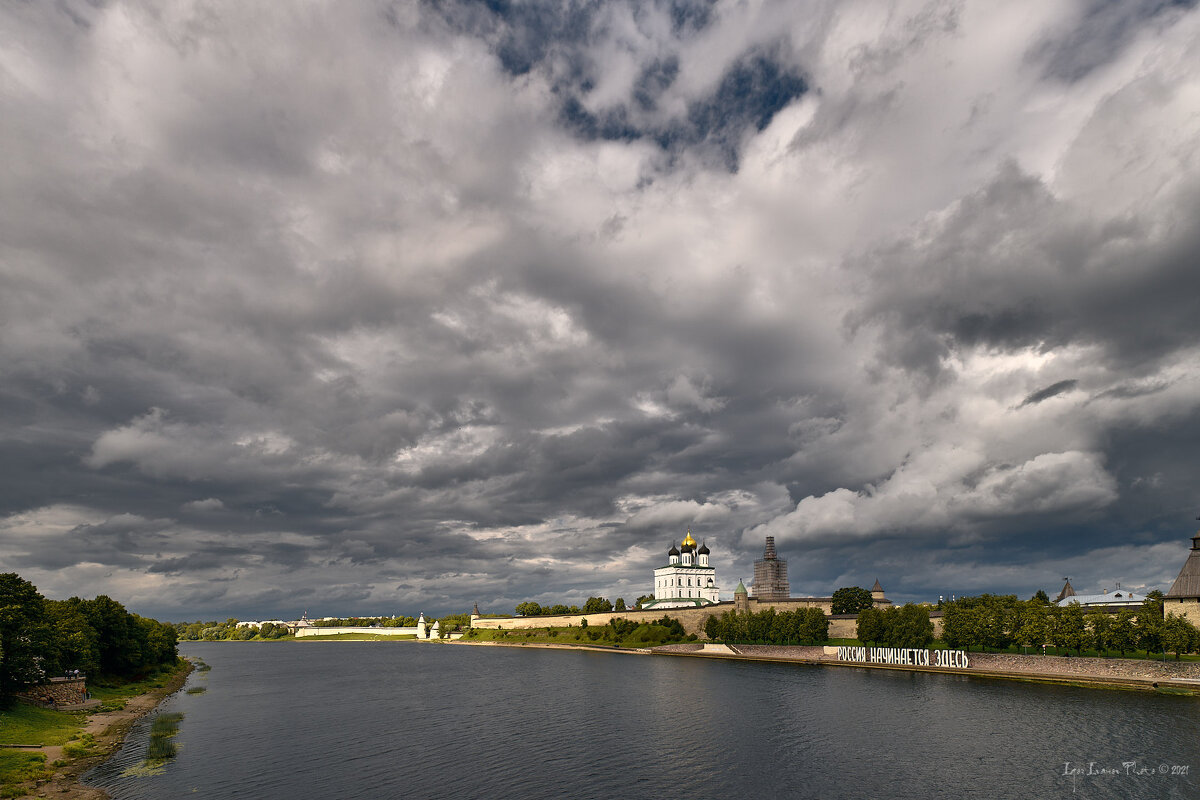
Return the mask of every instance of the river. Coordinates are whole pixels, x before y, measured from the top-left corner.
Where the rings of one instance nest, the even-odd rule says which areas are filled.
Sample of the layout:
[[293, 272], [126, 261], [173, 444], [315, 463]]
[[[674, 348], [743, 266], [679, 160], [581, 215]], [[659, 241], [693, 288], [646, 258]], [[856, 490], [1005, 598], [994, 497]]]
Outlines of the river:
[[272, 643], [181, 643], [182, 654], [200, 657], [213, 669], [192, 674], [188, 686], [206, 691], [170, 697], [160, 710], [183, 712], [177, 757], [155, 775], [134, 769], [144, 756], [151, 717], [139, 721], [119, 754], [86, 777], [120, 800], [196, 797], [271, 800], [379, 800], [383, 798], [679, 798], [812, 798], [816, 799], [928, 798], [1200, 798], [1200, 700], [1132, 692], [1049, 686], [950, 675], [518, 648], [476, 647], [412, 642], [282, 642]]

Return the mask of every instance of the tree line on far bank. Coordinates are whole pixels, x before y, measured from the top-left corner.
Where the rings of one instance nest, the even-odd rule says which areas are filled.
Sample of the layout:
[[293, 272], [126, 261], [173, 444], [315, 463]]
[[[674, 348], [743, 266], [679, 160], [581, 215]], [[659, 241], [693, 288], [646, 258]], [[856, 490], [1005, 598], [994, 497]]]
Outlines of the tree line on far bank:
[[[280, 639], [292, 636], [292, 632], [286, 625], [270, 622], [246, 623], [233, 618], [229, 618], [223, 622], [212, 621], [182, 622], [173, 624], [179, 640], [194, 641], [243, 641]], [[387, 617], [320, 618], [314, 621], [314, 625], [325, 627], [342, 627], [363, 628], [365, 633], [369, 633], [371, 628], [415, 627], [418, 619], [410, 616]], [[446, 615], [440, 618], [426, 620], [430, 629], [436, 620], [439, 624], [439, 631], [443, 634], [463, 629], [469, 625], [470, 613]]]
[[636, 600], [632, 608], [628, 607], [624, 598], [617, 598], [614, 603], [603, 597], [589, 597], [582, 606], [576, 605], [555, 604], [543, 606], [533, 601], [528, 601], [517, 604], [515, 610], [517, 615], [526, 617], [537, 616], [553, 616], [600, 613], [621, 612], [632, 610], [641, 610], [643, 604], [654, 599], [654, 595], [643, 595]]
[[77, 669], [91, 678], [106, 677], [121, 679], [136, 678], [177, 662], [176, 633], [174, 626], [128, 612], [122, 604], [105, 595], [89, 600], [73, 597], [67, 600], [50, 600], [41, 595], [33, 584], [14, 573], [0, 574], [0, 701], [25, 687], [42, 683], [69, 670]]
[[1164, 613], [1162, 593], [1156, 590], [1150, 593], [1140, 607], [1123, 609], [1114, 615], [1098, 609], [1086, 610], [1076, 602], [1063, 607], [1051, 604], [1042, 592], [1027, 601], [1018, 600], [1015, 595], [983, 595], [963, 598], [943, 604], [943, 627], [942, 638], [950, 648], [1005, 649], [1014, 645], [1026, 648], [1037, 648], [1047, 645], [1081, 654], [1084, 649], [1107, 653], [1115, 651], [1123, 656], [1128, 652], [1144, 651], [1148, 654], [1174, 652], [1177, 660], [1181, 654], [1195, 652], [1200, 648], [1200, 631], [1183, 617]]

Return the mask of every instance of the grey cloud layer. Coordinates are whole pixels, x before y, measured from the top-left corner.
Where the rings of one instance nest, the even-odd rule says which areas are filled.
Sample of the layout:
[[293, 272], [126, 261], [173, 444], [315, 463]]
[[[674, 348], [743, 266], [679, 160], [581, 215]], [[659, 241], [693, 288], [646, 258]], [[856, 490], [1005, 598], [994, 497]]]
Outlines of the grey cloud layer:
[[1197, 165], [1200, 16], [1190, 6], [1044, 8], [1042, 4], [900, 3], [885, 14], [871, 4], [443, 4], [258, 8], [239, 4], [14, 6], [4, 9], [0, 254], [0, 561], [54, 595], [106, 592], [162, 617], [442, 610], [644, 593], [664, 547], [688, 525], [712, 546], [724, 584], [746, 576], [767, 532], [791, 561], [795, 590], [818, 593], [879, 578], [897, 598], [986, 590], [1031, 593], [1068, 573], [1088, 584], [1164, 585], [1182, 557], [1198, 423]]

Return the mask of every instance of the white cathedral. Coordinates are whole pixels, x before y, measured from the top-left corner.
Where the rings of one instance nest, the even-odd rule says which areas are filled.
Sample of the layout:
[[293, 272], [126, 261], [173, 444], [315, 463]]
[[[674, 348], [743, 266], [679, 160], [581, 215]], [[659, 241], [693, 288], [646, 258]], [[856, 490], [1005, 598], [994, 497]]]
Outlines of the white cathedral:
[[720, 593], [715, 577], [715, 569], [709, 565], [709, 550], [704, 543], [698, 547], [689, 530], [687, 535], [678, 548], [673, 543], [668, 552], [668, 565], [655, 569], [654, 601], [642, 605], [643, 610], [669, 609], [704, 606], [719, 603]]

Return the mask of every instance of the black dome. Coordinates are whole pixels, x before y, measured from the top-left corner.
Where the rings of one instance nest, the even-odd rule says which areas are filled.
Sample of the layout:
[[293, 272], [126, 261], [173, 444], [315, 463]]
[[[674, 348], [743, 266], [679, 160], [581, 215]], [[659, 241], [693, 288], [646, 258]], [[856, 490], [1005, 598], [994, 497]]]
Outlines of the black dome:
[[668, 553], [669, 556], [679, 556], [680, 552], [673, 543]]
[[710, 550], [707, 548], [706, 543], [702, 543], [700, 547], [697, 552], [702, 555], [706, 555], [710, 554]]

